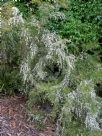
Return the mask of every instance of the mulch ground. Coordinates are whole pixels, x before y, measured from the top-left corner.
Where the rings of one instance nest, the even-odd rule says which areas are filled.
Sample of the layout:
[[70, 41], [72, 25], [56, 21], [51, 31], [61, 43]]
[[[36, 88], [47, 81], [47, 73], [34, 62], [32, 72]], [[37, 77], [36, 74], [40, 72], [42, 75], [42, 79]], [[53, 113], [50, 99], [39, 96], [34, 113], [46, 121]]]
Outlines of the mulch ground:
[[14, 96], [16, 97], [1, 97], [0, 100], [0, 136], [53, 136], [53, 128], [49, 126], [48, 126], [42, 131], [41, 132], [34, 128], [34, 124], [33, 126], [28, 123], [27, 120], [26, 110], [25, 107], [26, 101], [24, 97], [20, 97]]

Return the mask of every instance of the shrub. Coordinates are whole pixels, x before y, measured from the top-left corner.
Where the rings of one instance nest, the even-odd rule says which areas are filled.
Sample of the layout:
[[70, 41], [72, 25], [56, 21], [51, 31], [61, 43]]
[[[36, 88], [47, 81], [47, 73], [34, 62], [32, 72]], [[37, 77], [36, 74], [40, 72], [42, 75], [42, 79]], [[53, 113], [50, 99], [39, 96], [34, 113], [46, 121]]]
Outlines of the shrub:
[[[99, 98], [97, 101], [97, 97], [95, 93], [95, 86], [102, 83], [101, 74], [102, 76], [102, 67], [99, 54], [101, 47], [99, 42], [101, 30], [100, 31], [101, 25], [101, 21], [100, 16], [97, 21], [93, 20], [98, 16], [100, 10], [100, 6], [96, 9], [94, 4], [99, 5], [100, 1], [81, 1], [69, 0], [67, 4], [63, 4], [59, 1], [54, 2], [52, 1], [35, 1], [35, 0], [31, 2], [35, 5], [37, 4], [37, 8], [33, 12], [29, 10], [29, 19], [23, 19], [22, 15], [16, 7], [12, 7], [12, 3], [8, 3], [4, 4], [2, 8], [3, 16], [1, 17], [2, 25], [2, 36], [1, 49], [2, 56], [0, 76], [0, 90], [4, 91], [11, 94], [14, 91], [22, 90], [28, 97], [28, 114], [31, 115], [31, 119], [42, 120], [43, 116], [42, 115], [40, 119], [40, 114], [36, 113], [34, 114], [33, 108], [34, 104], [38, 106], [42, 109], [46, 111], [53, 121], [54, 119], [56, 123], [56, 135], [61, 136], [87, 135], [100, 135], [101, 122], [100, 117], [100, 111]], [[89, 6], [91, 6], [91, 10], [89, 15], [87, 14], [89, 11]], [[92, 14], [92, 10], [96, 10], [94, 14]], [[25, 13], [25, 8], [24, 7], [23, 12]], [[21, 5], [25, 7], [24, 3]], [[10, 11], [8, 15], [7, 14], [8, 11]], [[19, 2], [17, 3], [20, 7]]]

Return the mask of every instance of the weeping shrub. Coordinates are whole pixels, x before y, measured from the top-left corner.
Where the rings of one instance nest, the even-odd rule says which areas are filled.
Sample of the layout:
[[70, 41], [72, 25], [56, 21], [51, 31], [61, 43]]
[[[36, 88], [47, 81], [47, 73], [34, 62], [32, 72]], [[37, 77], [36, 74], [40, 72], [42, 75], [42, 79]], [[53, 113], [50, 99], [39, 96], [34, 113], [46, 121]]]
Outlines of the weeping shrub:
[[[101, 120], [99, 115], [100, 111], [100, 106], [96, 96], [94, 88], [95, 84], [102, 81], [101, 77], [102, 71], [100, 60], [94, 55], [89, 55], [86, 52], [87, 49], [91, 49], [92, 46], [87, 48], [84, 46], [82, 50], [78, 50], [78, 53], [76, 53], [77, 48], [81, 45], [84, 37], [84, 44], [88, 42], [98, 34], [93, 33], [92, 27], [90, 30], [90, 24], [86, 30], [87, 25], [81, 22], [74, 19], [74, 30], [70, 22], [66, 22], [67, 26], [62, 23], [61, 29], [63, 30], [62, 33], [58, 32], [57, 28], [53, 27], [57, 31], [51, 31], [51, 29], [47, 29], [46, 23], [50, 21], [54, 22], [55, 26], [59, 21], [63, 22], [66, 21], [64, 12], [60, 12], [62, 5], [50, 5], [54, 7], [53, 11], [52, 7], [46, 16], [46, 14], [43, 6], [47, 4], [45, 3], [40, 5], [41, 2], [39, 0], [39, 6], [38, 10], [35, 15], [30, 17], [27, 21], [23, 19], [22, 15], [16, 7], [12, 7], [6, 10], [10, 10], [10, 15], [6, 16], [6, 13], [2, 19], [2, 29], [3, 33], [2, 36], [3, 38], [1, 51], [4, 52], [3, 60], [4, 62], [4, 67], [2, 67], [4, 72], [0, 73], [2, 78], [0, 81], [0, 89], [5, 90], [10, 89], [7, 91], [20, 90], [23, 86], [23, 91], [28, 97], [28, 114], [33, 115], [32, 117], [36, 118], [37, 114], [34, 116], [33, 108], [34, 104], [38, 105], [43, 109], [47, 111], [50, 115], [51, 119], [56, 120], [56, 135], [61, 136], [65, 136], [69, 135], [73, 136], [77, 134], [78, 135], [89, 135], [91, 136], [94, 132], [94, 135], [100, 135], [101, 131]], [[74, 45], [73, 51], [68, 51], [68, 43], [70, 46]], [[66, 40], [64, 34], [69, 32], [69, 38], [66, 34]], [[43, 16], [46, 21], [41, 20]], [[85, 31], [85, 36], [83, 33], [83, 28]], [[45, 10], [48, 10], [47, 5]], [[41, 10], [42, 14], [39, 14]], [[71, 36], [74, 34], [74, 37]], [[38, 21], [37, 16], [39, 19]], [[78, 24], [75, 23], [78, 22]]]

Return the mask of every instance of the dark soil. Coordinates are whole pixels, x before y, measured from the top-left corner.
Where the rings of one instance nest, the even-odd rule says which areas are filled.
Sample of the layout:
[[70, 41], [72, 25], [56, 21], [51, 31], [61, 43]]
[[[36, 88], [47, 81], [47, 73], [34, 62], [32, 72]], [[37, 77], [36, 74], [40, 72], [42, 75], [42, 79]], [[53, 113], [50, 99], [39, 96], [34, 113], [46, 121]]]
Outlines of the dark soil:
[[46, 126], [46, 128], [44, 130], [40, 131], [37, 130], [34, 126], [35, 125], [31, 125], [28, 121], [27, 123], [27, 116], [25, 107], [26, 101], [24, 97], [20, 97], [14, 96], [16, 97], [12, 96], [14, 97], [1, 97], [0, 100], [0, 136], [53, 136], [53, 128], [50, 126]]

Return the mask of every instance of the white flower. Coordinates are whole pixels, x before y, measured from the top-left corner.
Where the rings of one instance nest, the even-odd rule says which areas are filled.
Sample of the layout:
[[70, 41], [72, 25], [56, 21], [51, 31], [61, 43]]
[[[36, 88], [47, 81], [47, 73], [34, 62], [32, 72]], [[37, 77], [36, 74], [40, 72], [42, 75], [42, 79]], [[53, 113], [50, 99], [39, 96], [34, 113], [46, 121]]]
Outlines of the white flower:
[[12, 7], [11, 11], [13, 16], [17, 16], [20, 12], [18, 8], [16, 7]]
[[9, 25], [13, 25], [24, 24], [24, 20], [22, 16], [22, 14], [19, 14], [20, 12], [18, 8], [14, 7], [13, 6], [11, 11], [13, 16], [13, 17], [10, 18], [8, 22]]
[[58, 20], [58, 19], [62, 20], [66, 20], [64, 19], [66, 18], [64, 13], [60, 12], [52, 12], [50, 15], [50, 19]]

